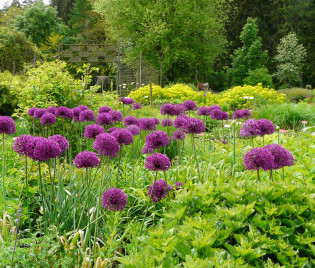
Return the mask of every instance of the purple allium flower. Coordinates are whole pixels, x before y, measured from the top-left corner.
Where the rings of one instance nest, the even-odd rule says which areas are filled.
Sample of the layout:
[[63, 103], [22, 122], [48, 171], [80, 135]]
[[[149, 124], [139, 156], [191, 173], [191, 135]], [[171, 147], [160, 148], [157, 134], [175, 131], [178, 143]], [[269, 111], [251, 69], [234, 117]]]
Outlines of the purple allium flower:
[[161, 107], [160, 112], [162, 115], [170, 115], [172, 114], [172, 110], [174, 109], [173, 105], [169, 103], [165, 103], [167, 104], [163, 104]]
[[7, 116], [0, 116], [0, 133], [9, 134], [14, 134], [16, 130], [15, 122], [14, 121], [11, 117]]
[[114, 211], [118, 211], [122, 210], [126, 207], [127, 201], [127, 194], [124, 193], [121, 189], [117, 188], [110, 188], [104, 192], [102, 198], [102, 206], [109, 210]]
[[246, 109], [242, 109], [244, 110], [241, 110], [243, 115], [243, 117], [250, 117], [252, 115], [250, 111], [251, 110]]
[[154, 150], [149, 148], [145, 145], [142, 149], [141, 153], [144, 154], [153, 154], [154, 152]]
[[117, 127], [112, 127], [108, 129], [108, 133], [111, 133], [117, 129]]
[[109, 114], [111, 114], [113, 121], [120, 122], [124, 121], [123, 120], [123, 116], [121, 112], [117, 110], [112, 110], [114, 111], [110, 111]]
[[131, 132], [133, 136], [139, 135], [140, 134], [140, 130], [138, 126], [134, 125], [129, 125], [126, 129], [130, 131]]
[[273, 123], [269, 120], [265, 119], [260, 119], [256, 121], [257, 126], [258, 130], [258, 135], [261, 136], [268, 135], [274, 133], [275, 129], [275, 127]]
[[122, 97], [118, 100], [123, 103], [124, 103], [125, 99], [125, 97]]
[[44, 114], [43, 114], [40, 120], [40, 123], [43, 125], [51, 125], [56, 123], [56, 116], [55, 118], [54, 114], [50, 113], [46, 113]]
[[162, 125], [163, 127], [172, 126], [173, 124], [171, 119], [165, 119], [163, 120], [162, 121]]
[[171, 166], [169, 158], [164, 154], [159, 153], [155, 153], [147, 157], [145, 165], [145, 169], [146, 168], [153, 171], [165, 171], [169, 170], [170, 166]]
[[174, 104], [174, 108], [171, 114], [171, 116], [177, 116], [185, 114], [185, 108], [184, 106], [180, 104], [176, 104], [175, 106]]
[[228, 120], [229, 119], [229, 115], [228, 112], [222, 112], [222, 120]]
[[184, 128], [187, 123], [187, 122], [189, 119], [189, 117], [185, 115], [181, 115], [174, 119], [173, 126], [176, 128]]
[[211, 110], [210, 108], [206, 106], [203, 106], [199, 108], [197, 112], [198, 115], [201, 116], [209, 116], [211, 111]]
[[133, 136], [131, 132], [129, 130], [125, 129], [117, 129], [112, 132], [111, 133], [112, 136], [116, 138], [116, 139], [120, 145], [128, 145], [132, 143], [133, 141]]
[[86, 125], [84, 133], [84, 137], [89, 138], [95, 139], [98, 135], [105, 133], [104, 128], [101, 126], [96, 124], [92, 124], [87, 126]]
[[134, 100], [133, 99], [129, 97], [125, 97], [124, 102], [122, 102], [126, 105], [129, 105], [134, 103]]
[[145, 139], [146, 141], [146, 147], [152, 149], [157, 149], [169, 145], [170, 141], [166, 132], [160, 131], [153, 131], [153, 132], [147, 135]]
[[58, 135], [51, 136], [47, 139], [54, 141], [58, 143], [61, 150], [61, 152], [67, 151], [69, 147], [69, 143], [67, 139], [61, 135], [58, 134]]
[[40, 162], [47, 161], [50, 159], [55, 158], [61, 155], [61, 149], [58, 143], [52, 140], [40, 137], [37, 137], [35, 146], [32, 157], [33, 159]]
[[34, 159], [34, 150], [36, 146], [37, 140], [42, 138], [40, 137], [36, 137], [30, 136], [26, 144], [25, 145], [26, 155], [31, 158]]
[[281, 168], [285, 166], [290, 166], [294, 165], [294, 162], [295, 160], [291, 152], [280, 145], [276, 144], [271, 144], [264, 147], [273, 155], [274, 159], [274, 163], [272, 169], [277, 169]]
[[240, 119], [244, 117], [242, 110], [235, 110], [233, 113], [233, 118], [236, 119]]
[[245, 169], [250, 170], [254, 170], [258, 171], [259, 169], [268, 170], [272, 169], [274, 164], [274, 157], [271, 153], [270, 151], [263, 147], [259, 148], [254, 148], [247, 152], [243, 158], [244, 164]]
[[100, 108], [99, 108], [98, 112], [99, 114], [102, 113], [107, 113], [113, 110], [112, 109], [112, 108], [108, 106], [104, 106]]
[[139, 103], [134, 103], [133, 108], [132, 106], [132, 110], [135, 110], [142, 109], [142, 105]]
[[212, 109], [210, 113], [211, 119], [222, 120], [223, 120], [223, 118], [224, 116], [222, 111], [218, 109]]
[[148, 118], [142, 118], [140, 119], [139, 120], [139, 127], [140, 129], [145, 131], [148, 130], [154, 130], [156, 129], [156, 125], [154, 119]]
[[27, 145], [30, 140], [34, 138], [33, 137], [29, 135], [21, 135], [21, 136], [17, 138], [14, 142], [13, 146], [13, 150], [17, 153], [22, 156], [25, 155], [27, 155]]
[[226, 144], [227, 144], [227, 140], [225, 139], [221, 139], [221, 143]]
[[167, 194], [169, 190], [169, 188], [167, 184], [164, 180], [158, 180], [153, 183], [153, 184], [149, 186], [148, 192], [148, 196], [150, 196], [152, 201], [155, 203], [156, 203], [162, 200]]
[[79, 108], [81, 111], [88, 110], [88, 107], [84, 105], [81, 105], [76, 108]]
[[172, 140], [184, 140], [186, 138], [186, 134], [181, 129], [177, 129], [176, 131], [175, 129], [175, 133], [174, 131], [171, 137]]
[[203, 123], [204, 122], [199, 119], [195, 118], [189, 118], [187, 121], [187, 123], [184, 128], [184, 130], [186, 133], [193, 134], [199, 134], [205, 131], [205, 127]]
[[34, 112], [38, 109], [34, 107], [31, 107], [28, 111], [28, 115], [30, 116], [34, 116]]
[[91, 110], [86, 110], [82, 111], [79, 115], [79, 121], [83, 122], [88, 121], [95, 121], [95, 115], [93, 111]]
[[253, 119], [248, 119], [242, 126], [241, 130], [240, 131], [240, 135], [243, 137], [254, 137], [258, 136], [259, 132], [258, 126], [255, 120]]
[[93, 147], [93, 149], [97, 149], [99, 154], [108, 156], [112, 158], [116, 157], [120, 149], [120, 146], [116, 138], [110, 134], [106, 133], [102, 134], [101, 134], [96, 137]]
[[136, 117], [132, 116], [127, 116], [124, 120], [124, 124], [126, 127], [130, 125], [137, 125], [138, 127], [138, 119]]
[[62, 106], [58, 108], [57, 109], [55, 113], [55, 115], [63, 118], [72, 118], [74, 117], [74, 113], [73, 113], [72, 109], [67, 108], [67, 107]]
[[35, 112], [34, 113], [34, 118], [36, 119], [40, 119], [46, 112], [46, 110], [42, 108], [38, 109], [37, 108]]
[[192, 100], [188, 100], [184, 102], [183, 101], [183, 105], [186, 111], [193, 111], [197, 110], [197, 104]]
[[100, 113], [97, 118], [97, 123], [100, 125], [112, 125], [113, 123], [113, 119], [112, 114], [108, 113]]
[[183, 186], [182, 182], [178, 181], [180, 182], [176, 182], [175, 185], [175, 189], [178, 190], [182, 188]]
[[222, 108], [218, 105], [212, 105], [209, 107], [210, 111], [210, 112], [214, 110], [220, 110], [221, 112]]
[[73, 115], [73, 121], [75, 122], [79, 121], [79, 116], [82, 110], [78, 107], [76, 107], [72, 109]]
[[56, 107], [49, 107], [46, 109], [47, 113], [52, 113], [54, 116], [57, 109]]
[[156, 125], [160, 124], [160, 120], [157, 118], [152, 118], [154, 121]]
[[85, 151], [78, 153], [74, 160], [74, 165], [78, 168], [91, 168], [96, 167], [98, 166], [100, 161], [96, 153], [94, 152], [86, 151]]

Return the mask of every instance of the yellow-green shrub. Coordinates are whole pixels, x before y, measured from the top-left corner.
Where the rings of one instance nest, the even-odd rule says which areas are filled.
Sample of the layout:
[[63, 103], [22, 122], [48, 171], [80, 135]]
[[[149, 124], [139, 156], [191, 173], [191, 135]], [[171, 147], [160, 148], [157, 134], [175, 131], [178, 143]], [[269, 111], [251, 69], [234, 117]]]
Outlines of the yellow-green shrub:
[[[284, 98], [283, 94], [278, 94], [274, 89], [264, 88], [261, 83], [260, 83], [255, 86], [246, 85], [242, 86], [238, 86], [230, 89], [226, 91], [221, 95], [217, 101], [219, 105], [229, 105], [232, 109], [232, 107], [237, 108], [245, 108], [253, 105], [254, 104], [262, 104], [266, 102], [271, 103], [280, 103], [284, 102]], [[244, 99], [245, 96], [250, 97], [254, 97], [254, 99]]]
[[[136, 91], [132, 91], [129, 95], [129, 97], [133, 98], [136, 102], [139, 102], [143, 104], [148, 104], [150, 99], [150, 89], [149, 85], [146, 85], [146, 86], [138, 88]], [[164, 94], [165, 96], [164, 89], [157, 85], [152, 84], [152, 96], [153, 100], [156, 99], [164, 99]]]

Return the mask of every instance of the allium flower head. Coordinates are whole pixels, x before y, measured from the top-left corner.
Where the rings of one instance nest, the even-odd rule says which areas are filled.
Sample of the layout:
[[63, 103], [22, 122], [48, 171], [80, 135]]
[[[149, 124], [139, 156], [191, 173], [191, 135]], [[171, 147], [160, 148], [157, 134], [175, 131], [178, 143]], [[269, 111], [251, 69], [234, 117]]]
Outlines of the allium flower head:
[[182, 115], [178, 116], [178, 117], [174, 119], [173, 126], [176, 128], [184, 128], [187, 123], [187, 122], [189, 119], [189, 117], [185, 115]]
[[229, 119], [229, 115], [228, 112], [222, 112], [222, 120], [228, 120]]
[[224, 115], [222, 111], [218, 109], [212, 109], [210, 113], [211, 119], [219, 120], [223, 120]]
[[104, 106], [100, 108], [99, 107], [98, 113], [107, 113], [113, 110], [112, 109], [112, 108], [108, 106]]
[[183, 105], [186, 111], [193, 111], [197, 110], [197, 104], [192, 100], [188, 100], [184, 102], [183, 101]]
[[243, 137], [254, 137], [258, 136], [259, 132], [258, 126], [255, 120], [253, 119], [248, 119], [242, 126], [241, 130], [240, 131], [240, 135]]
[[117, 127], [112, 127], [108, 129], [108, 133], [111, 133], [117, 129]]
[[17, 138], [14, 142], [13, 146], [13, 150], [17, 153], [22, 156], [25, 155], [27, 155], [27, 145], [30, 140], [34, 138], [33, 137], [29, 135], [21, 135], [21, 136]]
[[77, 155], [74, 160], [74, 165], [78, 168], [91, 168], [96, 167], [98, 166], [100, 161], [96, 153], [88, 151], [84, 151], [77, 154]]
[[30, 136], [27, 141], [24, 145], [25, 145], [26, 155], [31, 158], [34, 159], [34, 150], [36, 146], [37, 140], [42, 138], [40, 137], [36, 137]]
[[212, 105], [209, 107], [210, 111], [216, 110], [220, 110], [221, 112], [222, 108], [218, 105]]
[[138, 119], [136, 117], [132, 116], [127, 116], [126, 118], [125, 116], [124, 123], [124, 124], [126, 127], [130, 125], [137, 125], [138, 127]]
[[157, 118], [152, 118], [154, 121], [156, 125], [160, 124], [160, 120]]
[[265, 119], [260, 119], [256, 121], [257, 126], [258, 130], [258, 135], [261, 136], [268, 135], [274, 133], [275, 129], [275, 127], [273, 123], [269, 120]]
[[120, 146], [116, 138], [110, 134], [106, 133], [102, 134], [101, 134], [96, 137], [93, 147], [93, 149], [97, 149], [99, 154], [108, 156], [112, 158], [116, 157], [120, 149]]
[[84, 137], [94, 139], [99, 135], [105, 133], [104, 128], [101, 126], [96, 124], [92, 124], [87, 126], [86, 125], [84, 133]]
[[154, 153], [154, 149], [152, 149], [148, 148], [146, 145], [142, 148], [141, 153], [144, 154], [153, 154]]
[[153, 131], [153, 132], [147, 135], [145, 139], [147, 148], [153, 149], [157, 149], [169, 145], [170, 141], [167, 133], [162, 131]]
[[74, 116], [72, 109], [70, 109], [66, 107], [60, 106], [62, 107], [57, 108], [56, 113], [55, 111], [55, 115], [63, 118], [73, 118]]
[[112, 114], [108, 113], [100, 113], [97, 118], [97, 123], [100, 125], [112, 125], [113, 123], [113, 119]]
[[58, 135], [51, 136], [47, 139], [54, 141], [58, 143], [61, 150], [61, 152], [67, 151], [69, 147], [69, 143], [67, 139], [61, 135], [58, 134]]
[[159, 153], [155, 153], [147, 157], [145, 165], [145, 169], [146, 168], [153, 171], [165, 171], [169, 170], [170, 166], [171, 166], [169, 158], [164, 154]]
[[195, 118], [190, 118], [187, 120], [187, 124], [185, 124], [184, 130], [186, 133], [193, 134], [199, 134], [205, 131], [205, 127], [203, 123], [204, 122], [199, 119]]
[[54, 116], [57, 109], [56, 107], [49, 107], [46, 109], [47, 113], [52, 113]]
[[140, 129], [145, 131], [148, 130], [154, 130], [156, 129], [156, 125], [154, 119], [148, 118], [142, 118], [140, 119], [139, 120], [139, 127]]
[[174, 109], [173, 105], [169, 103], [165, 103], [167, 104], [163, 104], [161, 107], [160, 112], [162, 115], [170, 115], [172, 114], [172, 110]]
[[88, 110], [88, 107], [84, 105], [81, 105], [76, 108], [79, 108], [81, 111]]
[[114, 111], [110, 111], [109, 114], [111, 114], [113, 121], [120, 122], [124, 121], [123, 120], [123, 116], [121, 112], [117, 110], [112, 110]]
[[46, 113], [44, 114], [43, 114], [40, 120], [40, 123], [43, 125], [51, 125], [56, 123], [56, 116], [55, 118], [54, 114], [50, 113]]
[[132, 106], [132, 110], [135, 110], [142, 109], [142, 105], [139, 103], [134, 103], [133, 108]]
[[140, 130], [138, 126], [134, 125], [129, 125], [126, 129], [131, 132], [133, 136], [139, 135], [140, 134]]
[[120, 145], [128, 145], [132, 143], [133, 143], [133, 136], [131, 132], [129, 130], [125, 129], [117, 129], [112, 132], [111, 133], [112, 136], [116, 138], [116, 139]]
[[128, 97], [123, 97], [118, 100], [121, 101], [123, 104], [128, 105], [135, 103], [134, 102], [134, 100], [132, 98]]
[[33, 159], [40, 162], [47, 161], [47, 160], [55, 158], [61, 155], [61, 149], [58, 143], [52, 140], [40, 137], [37, 137], [35, 146], [32, 157]]
[[268, 150], [264, 147], [260, 147], [262, 148], [254, 148], [247, 152], [243, 158], [244, 164], [245, 169], [250, 170], [260, 170], [258, 169], [268, 170], [272, 169], [274, 165], [274, 157], [269, 150]]
[[172, 125], [172, 120], [170, 119], [165, 119], [163, 120], [162, 121], [162, 125], [163, 127], [172, 126], [173, 124]]
[[169, 188], [167, 184], [164, 180], [158, 180], [153, 183], [153, 184], [149, 186], [148, 192], [148, 196], [150, 196], [152, 201], [155, 203], [156, 203], [162, 200], [167, 194], [169, 190]]
[[91, 110], [86, 110], [82, 111], [79, 115], [79, 121], [83, 122], [88, 121], [95, 121], [95, 115], [93, 111]]
[[79, 116], [82, 111], [79, 107], [76, 107], [72, 109], [73, 115], [73, 121], [75, 122], [79, 121]]
[[174, 131], [171, 137], [172, 140], [184, 140], [186, 137], [186, 135], [183, 130], [179, 129], [177, 129], [176, 131], [175, 129], [175, 133]]
[[127, 194], [124, 193], [121, 189], [117, 188], [110, 188], [104, 192], [102, 198], [102, 206], [109, 210], [114, 211], [119, 211], [123, 210], [126, 206], [127, 202]]
[[203, 106], [199, 108], [197, 112], [198, 115], [201, 116], [209, 116], [211, 111], [211, 110], [210, 108], [206, 106]]
[[242, 111], [241, 109], [243, 116], [243, 117], [247, 118], [245, 117], [250, 117], [252, 115], [250, 111], [251, 110], [245, 109], [243, 109]]
[[16, 130], [15, 122], [14, 121], [11, 117], [7, 116], [0, 116], [0, 133], [9, 134], [14, 134]]
[[42, 108], [38, 109], [36, 109], [34, 113], [34, 118], [39, 119], [46, 113], [46, 110]]
[[171, 114], [171, 116], [177, 116], [185, 114], [185, 110], [186, 110], [184, 106], [180, 104], [176, 104], [175, 106], [174, 104], [174, 108]]
[[34, 116], [34, 112], [38, 109], [34, 107], [31, 107], [28, 111], [28, 115], [30, 116]]
[[178, 181], [180, 182], [176, 182], [175, 185], [175, 189], [178, 190], [182, 188], [183, 186], [182, 182]]
[[233, 113], [233, 118], [236, 119], [240, 119], [244, 117], [243, 114], [242, 110], [235, 110]]
[[271, 144], [264, 147], [274, 156], [274, 163], [272, 169], [277, 169], [281, 168], [285, 166], [290, 166], [294, 165], [294, 162], [295, 160], [291, 152], [280, 145], [276, 144]]

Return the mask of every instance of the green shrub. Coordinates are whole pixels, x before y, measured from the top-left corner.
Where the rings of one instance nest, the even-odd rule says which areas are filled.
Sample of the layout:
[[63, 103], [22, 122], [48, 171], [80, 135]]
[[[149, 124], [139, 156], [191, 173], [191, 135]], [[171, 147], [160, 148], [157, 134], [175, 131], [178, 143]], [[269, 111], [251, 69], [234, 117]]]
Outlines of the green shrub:
[[288, 101], [297, 102], [307, 100], [305, 101], [311, 102], [314, 100], [315, 96], [315, 91], [313, 90], [309, 90], [305, 88], [294, 88], [290, 89], [283, 89], [278, 91], [279, 93], [283, 93]]
[[254, 70], [250, 70], [248, 73], [248, 75], [244, 80], [244, 82], [245, 84], [254, 86], [258, 84], [258, 83], [262, 83], [263, 86], [266, 87], [272, 88], [272, 76], [268, 73], [268, 69], [266, 67], [262, 67]]
[[15, 94], [12, 93], [9, 86], [5, 84], [0, 84], [0, 97], [1, 95], [0, 102], [0, 115], [5, 115], [9, 116], [13, 114], [14, 110], [17, 106], [17, 100]]

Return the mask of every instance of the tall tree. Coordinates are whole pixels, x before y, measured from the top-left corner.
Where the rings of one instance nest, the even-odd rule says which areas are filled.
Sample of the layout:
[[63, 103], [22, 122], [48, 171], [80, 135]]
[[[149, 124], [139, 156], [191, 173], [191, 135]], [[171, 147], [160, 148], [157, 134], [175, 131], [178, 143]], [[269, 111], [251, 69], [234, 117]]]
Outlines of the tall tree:
[[0, 24], [3, 26], [9, 26], [14, 20], [16, 16], [20, 15], [24, 12], [23, 5], [22, 7], [18, 0], [14, 0], [11, 4], [10, 6], [6, 7], [2, 11], [0, 15]]
[[56, 8], [58, 12], [58, 16], [67, 24], [69, 20], [69, 16], [73, 7], [73, 2], [74, 4], [75, 0], [51, 0], [51, 6], [55, 7]]

